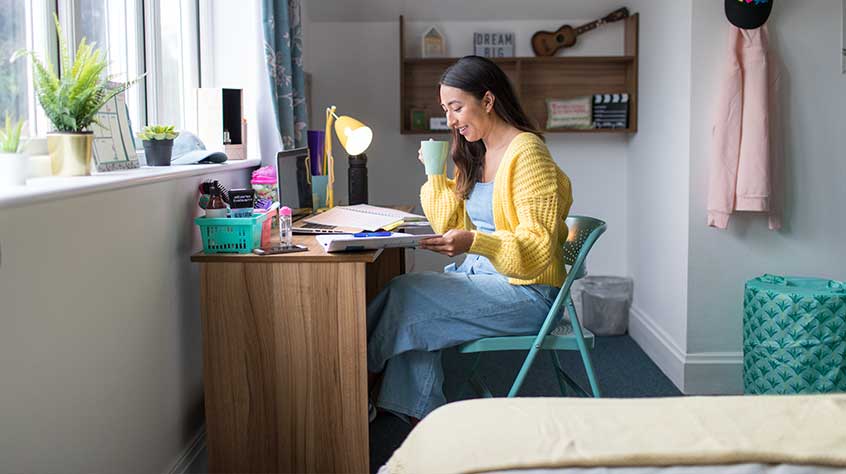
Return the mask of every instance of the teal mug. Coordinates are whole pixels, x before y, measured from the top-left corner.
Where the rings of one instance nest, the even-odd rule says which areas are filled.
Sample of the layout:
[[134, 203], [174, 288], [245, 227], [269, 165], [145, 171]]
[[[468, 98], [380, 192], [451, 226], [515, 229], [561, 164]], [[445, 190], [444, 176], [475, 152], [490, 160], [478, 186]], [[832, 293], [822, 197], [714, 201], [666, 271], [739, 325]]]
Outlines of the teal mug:
[[311, 175], [312, 201], [312, 205], [315, 210], [328, 207], [327, 200], [327, 191], [329, 184], [329, 175]]
[[422, 157], [425, 169], [427, 175], [439, 175], [445, 173], [445, 166], [448, 153], [448, 141], [437, 141], [430, 139], [421, 141], [421, 149]]

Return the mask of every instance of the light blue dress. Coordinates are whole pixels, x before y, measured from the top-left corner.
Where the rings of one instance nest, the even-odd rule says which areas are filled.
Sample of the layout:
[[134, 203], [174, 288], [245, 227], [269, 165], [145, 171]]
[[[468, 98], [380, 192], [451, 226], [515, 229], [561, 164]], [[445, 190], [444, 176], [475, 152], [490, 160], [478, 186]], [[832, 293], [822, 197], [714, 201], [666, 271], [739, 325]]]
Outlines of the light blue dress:
[[[486, 257], [469, 253], [460, 266], [450, 265], [442, 272], [411, 273], [394, 278], [367, 306], [368, 353], [367, 357], [368, 371], [375, 373], [384, 372], [380, 393], [375, 405], [386, 410], [420, 419], [447, 401], [442, 391], [443, 373], [440, 350], [485, 337], [536, 334], [545, 318], [558, 292], [558, 288], [546, 285], [513, 285], [497, 271]], [[466, 204], [468, 215], [478, 231], [488, 233], [494, 232], [492, 201], [493, 183], [476, 183]]]

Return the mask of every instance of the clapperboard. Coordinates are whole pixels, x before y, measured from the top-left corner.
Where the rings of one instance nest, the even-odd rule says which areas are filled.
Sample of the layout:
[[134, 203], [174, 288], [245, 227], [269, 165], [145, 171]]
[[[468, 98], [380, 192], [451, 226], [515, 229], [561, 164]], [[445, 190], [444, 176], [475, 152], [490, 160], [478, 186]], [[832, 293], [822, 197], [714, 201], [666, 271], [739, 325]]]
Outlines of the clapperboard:
[[629, 98], [628, 94], [594, 94], [593, 112], [594, 128], [627, 128], [628, 124], [628, 112]]

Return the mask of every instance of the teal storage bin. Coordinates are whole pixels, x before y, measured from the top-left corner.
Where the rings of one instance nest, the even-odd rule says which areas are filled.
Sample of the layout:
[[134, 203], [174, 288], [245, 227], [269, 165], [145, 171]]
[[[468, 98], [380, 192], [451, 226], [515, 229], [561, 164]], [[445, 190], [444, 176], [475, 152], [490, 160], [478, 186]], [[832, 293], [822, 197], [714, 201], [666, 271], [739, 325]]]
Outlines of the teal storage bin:
[[221, 253], [251, 253], [253, 249], [261, 247], [270, 240], [270, 216], [274, 213], [266, 213], [244, 218], [217, 218], [197, 217], [194, 222], [200, 227], [203, 245], [203, 251], [210, 254]]
[[745, 286], [743, 330], [743, 375], [745, 394], [796, 394], [842, 392], [846, 391], [846, 283], [826, 279], [765, 275], [748, 281]]

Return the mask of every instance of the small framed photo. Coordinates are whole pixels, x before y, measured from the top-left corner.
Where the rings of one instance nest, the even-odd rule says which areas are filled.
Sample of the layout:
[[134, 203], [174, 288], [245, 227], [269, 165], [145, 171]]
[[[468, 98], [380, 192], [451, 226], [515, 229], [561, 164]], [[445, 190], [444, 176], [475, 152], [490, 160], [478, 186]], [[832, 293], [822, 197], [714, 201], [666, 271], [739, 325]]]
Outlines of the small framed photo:
[[492, 58], [499, 57], [514, 57], [514, 33], [504, 32], [482, 33], [478, 32], [473, 34], [474, 51], [474, 55]]
[[121, 92], [108, 101], [95, 115], [96, 121], [91, 126], [94, 136], [92, 151], [94, 164], [97, 172], [104, 172], [131, 169], [139, 167], [126, 101], [125, 92]]
[[424, 109], [414, 108], [410, 110], [410, 122], [412, 130], [428, 130], [426, 118], [426, 113]]
[[448, 126], [446, 117], [431, 117], [429, 120], [429, 126], [430, 130], [449, 130], [449, 126]]
[[446, 52], [445, 37], [436, 26], [432, 26], [423, 33], [422, 40], [422, 57], [426, 58], [435, 57], [446, 57]]

